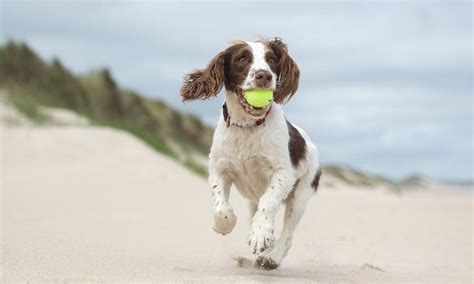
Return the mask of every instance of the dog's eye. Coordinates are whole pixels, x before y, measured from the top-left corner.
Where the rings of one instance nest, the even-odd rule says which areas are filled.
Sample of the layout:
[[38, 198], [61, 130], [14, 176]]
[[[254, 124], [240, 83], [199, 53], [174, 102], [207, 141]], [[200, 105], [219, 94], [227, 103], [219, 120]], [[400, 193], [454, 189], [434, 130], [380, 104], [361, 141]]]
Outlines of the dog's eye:
[[270, 57], [268, 60], [269, 63], [272, 64], [276, 64], [277, 62], [276, 58], [274, 57]]
[[246, 63], [247, 61], [247, 60], [246, 56], [243, 55], [237, 58], [237, 62], [242, 63]]

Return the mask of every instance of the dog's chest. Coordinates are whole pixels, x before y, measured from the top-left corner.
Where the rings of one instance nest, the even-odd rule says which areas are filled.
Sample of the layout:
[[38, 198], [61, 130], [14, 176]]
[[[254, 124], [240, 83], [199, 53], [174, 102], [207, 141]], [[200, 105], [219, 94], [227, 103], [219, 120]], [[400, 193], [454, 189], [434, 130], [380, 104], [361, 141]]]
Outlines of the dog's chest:
[[229, 172], [234, 184], [241, 194], [245, 197], [256, 202], [258, 201], [268, 187], [273, 171], [273, 167], [267, 158], [259, 155], [249, 157], [236, 160], [232, 165], [232, 170]]
[[265, 136], [258, 133], [248, 133], [248, 135], [239, 135], [239, 133], [233, 133], [223, 137], [220, 156], [221, 163], [218, 163], [225, 168], [221, 169], [228, 175], [241, 194], [248, 199], [257, 202], [268, 186], [275, 169], [278, 165], [275, 164], [275, 157], [278, 151], [275, 143], [271, 141], [271, 137]]

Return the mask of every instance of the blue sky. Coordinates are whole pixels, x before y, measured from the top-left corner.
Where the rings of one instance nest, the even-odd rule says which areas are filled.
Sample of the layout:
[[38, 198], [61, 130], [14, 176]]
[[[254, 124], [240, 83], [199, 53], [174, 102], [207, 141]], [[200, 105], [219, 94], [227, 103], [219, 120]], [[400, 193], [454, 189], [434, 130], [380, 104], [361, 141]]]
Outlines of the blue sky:
[[181, 103], [179, 94], [183, 73], [205, 66], [214, 55], [225, 48], [229, 40], [238, 39], [254, 40], [258, 34], [282, 37], [289, 45], [290, 53], [299, 65], [302, 73], [299, 92], [284, 108], [289, 120], [304, 128], [318, 145], [322, 163], [347, 165], [397, 179], [416, 173], [439, 179], [472, 179], [473, 140], [472, 45], [472, 2], [440, 1], [393, 1], [285, 3], [192, 2], [180, 3], [141, 1], [116, 2], [112, 1], [2, 1], [1, 6], [1, 41], [12, 39], [25, 41], [48, 60], [55, 56], [75, 72], [81, 73], [106, 65], [120, 84], [150, 97], [158, 97], [179, 109], [197, 114], [213, 126], [218, 118], [223, 96], [204, 102]]

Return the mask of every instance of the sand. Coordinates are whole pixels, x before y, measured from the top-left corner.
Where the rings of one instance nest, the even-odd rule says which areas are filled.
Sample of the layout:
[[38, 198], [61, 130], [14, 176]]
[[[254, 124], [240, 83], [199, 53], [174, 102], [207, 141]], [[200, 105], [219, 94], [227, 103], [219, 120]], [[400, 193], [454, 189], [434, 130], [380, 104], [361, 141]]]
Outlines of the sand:
[[321, 188], [313, 198], [294, 238], [294, 245], [282, 267], [270, 272], [238, 266], [233, 257], [251, 257], [246, 241], [248, 230], [247, 205], [234, 190], [231, 197], [239, 222], [231, 235], [224, 237], [213, 232], [210, 225], [210, 191], [204, 179], [194, 175], [172, 160], [155, 152], [138, 140], [126, 133], [106, 128], [87, 126], [66, 127], [9, 127], [2, 130], [1, 174], [2, 190], [2, 282], [29, 281], [117, 282], [136, 281], [230, 283], [265, 282], [307, 283], [318, 282], [451, 282], [472, 283], [472, 247], [473, 221], [471, 192], [416, 192], [397, 194], [375, 189], [371, 191], [346, 188], [333, 189]]

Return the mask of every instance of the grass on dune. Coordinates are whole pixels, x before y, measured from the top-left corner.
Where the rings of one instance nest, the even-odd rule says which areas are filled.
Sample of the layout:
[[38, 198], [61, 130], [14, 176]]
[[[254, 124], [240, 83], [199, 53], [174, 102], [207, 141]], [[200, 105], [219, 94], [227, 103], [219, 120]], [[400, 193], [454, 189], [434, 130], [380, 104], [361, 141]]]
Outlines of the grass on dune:
[[[177, 154], [162, 141], [149, 133], [147, 130], [143, 129], [132, 123], [118, 119], [99, 119], [93, 118], [84, 113], [80, 114], [86, 116], [93, 125], [106, 126], [126, 131], [142, 141], [156, 151], [166, 155], [176, 160], [188, 169], [200, 176], [205, 177], [207, 176], [207, 169], [190, 158], [184, 160], [180, 159]], [[24, 115], [34, 123], [40, 125], [55, 123], [48, 115], [41, 111], [41, 103], [37, 102], [34, 97], [28, 95], [16, 94], [7, 96], [7, 100], [21, 113]]]

